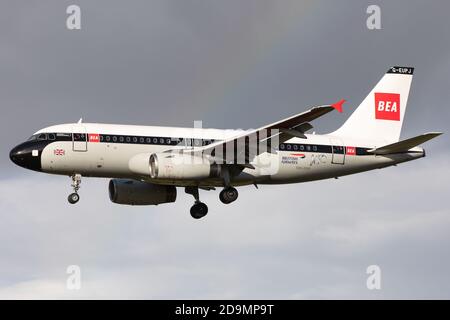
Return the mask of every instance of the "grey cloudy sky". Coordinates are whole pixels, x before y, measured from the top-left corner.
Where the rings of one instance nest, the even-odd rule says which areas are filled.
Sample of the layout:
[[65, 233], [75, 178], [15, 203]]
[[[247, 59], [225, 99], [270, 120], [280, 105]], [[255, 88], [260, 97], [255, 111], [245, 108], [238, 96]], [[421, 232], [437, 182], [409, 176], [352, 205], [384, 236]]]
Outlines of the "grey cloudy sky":
[[[366, 28], [366, 7], [374, 1], [196, 1], [4, 1], [0, 3], [0, 104], [2, 112], [0, 131], [0, 218], [0, 298], [446, 298], [450, 298], [450, 212], [446, 201], [450, 185], [449, 140], [447, 130], [450, 119], [450, 40], [449, 1], [376, 1], [381, 6], [382, 30], [371, 31]], [[348, 101], [344, 115], [332, 113], [314, 122], [316, 132], [326, 132], [337, 128], [361, 101], [390, 65], [416, 66], [402, 137], [407, 137], [429, 131], [443, 131], [447, 133], [426, 145], [428, 158], [390, 168], [334, 180], [284, 186], [242, 187], [238, 201], [225, 207], [218, 200], [218, 192], [201, 192], [202, 199], [210, 206], [210, 214], [201, 221], [193, 221], [188, 212], [193, 199], [179, 191], [178, 203], [153, 207], [125, 207], [109, 203], [106, 179], [83, 179], [80, 204], [71, 207], [65, 198], [70, 191], [68, 178], [25, 171], [9, 162], [8, 150], [40, 128], [58, 123], [73, 122], [83, 117], [85, 121], [151, 125], [191, 126], [194, 120], [203, 120], [204, 127], [229, 128], [252, 128], [301, 111], [310, 106], [328, 103], [344, 98]], [[67, 6], [76, 3], [82, 9], [82, 31], [67, 31], [65, 24]], [[369, 291], [366, 287], [366, 267], [375, 263], [382, 268], [382, 291]], [[82, 290], [66, 290], [66, 268], [73, 263], [82, 268]]]

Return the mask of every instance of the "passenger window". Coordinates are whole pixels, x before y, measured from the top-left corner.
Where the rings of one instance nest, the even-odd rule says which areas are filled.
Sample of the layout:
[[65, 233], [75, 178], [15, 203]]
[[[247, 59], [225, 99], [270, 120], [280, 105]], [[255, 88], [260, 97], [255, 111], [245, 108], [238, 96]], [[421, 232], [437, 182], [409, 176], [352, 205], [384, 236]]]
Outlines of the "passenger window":
[[147, 137], [146, 140], [147, 143], [151, 143], [151, 138], [149, 137]]
[[135, 144], [138, 140], [137, 137], [133, 137], [133, 141]]
[[157, 138], [153, 138], [153, 144], [157, 144], [158, 143], [158, 139]]
[[119, 137], [119, 142], [123, 143], [124, 141], [124, 137], [122, 136]]
[[160, 143], [160, 144], [164, 144], [164, 139], [162, 138], [159, 139]]
[[117, 140], [117, 136], [113, 136], [112, 138], [113, 142], [116, 142]]
[[280, 150], [284, 150], [285, 149], [285, 145], [283, 144], [280, 145]]
[[108, 142], [112, 139], [111, 138], [108, 134], [106, 137], [106, 141]]
[[144, 143], [145, 141], [144, 137], [140, 137], [140, 143]]
[[300, 150], [303, 151], [304, 149], [304, 145], [300, 145]]
[[132, 140], [131, 139], [128, 135], [126, 138], [126, 142], [128, 143]]
[[298, 150], [298, 146], [299, 145], [295, 144], [294, 143], [293, 148], [296, 152]]
[[166, 141], [167, 144], [170, 145], [171, 145], [171, 138], [167, 138]]
[[317, 150], [317, 146], [313, 146], [312, 148], [315, 153]]

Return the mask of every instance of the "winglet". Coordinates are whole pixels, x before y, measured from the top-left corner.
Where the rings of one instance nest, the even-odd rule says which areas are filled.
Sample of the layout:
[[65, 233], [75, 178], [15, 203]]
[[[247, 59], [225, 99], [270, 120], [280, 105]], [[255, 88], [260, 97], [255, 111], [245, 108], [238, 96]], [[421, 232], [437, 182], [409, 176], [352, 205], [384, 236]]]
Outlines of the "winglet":
[[330, 105], [339, 112], [342, 113], [343, 111], [343, 106], [342, 108], [343, 104], [347, 101], [344, 99], [341, 100], [333, 104]]

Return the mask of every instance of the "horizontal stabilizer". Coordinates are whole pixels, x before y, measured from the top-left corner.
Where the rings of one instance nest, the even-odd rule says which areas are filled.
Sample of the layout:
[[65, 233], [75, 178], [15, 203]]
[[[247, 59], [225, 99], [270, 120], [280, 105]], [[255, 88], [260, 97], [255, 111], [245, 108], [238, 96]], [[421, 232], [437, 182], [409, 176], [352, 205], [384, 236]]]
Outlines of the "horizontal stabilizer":
[[370, 153], [383, 155], [388, 154], [406, 152], [412, 148], [417, 146], [442, 134], [441, 132], [434, 132], [430, 133], [427, 133], [411, 138], [377, 148], [372, 149], [367, 151]]

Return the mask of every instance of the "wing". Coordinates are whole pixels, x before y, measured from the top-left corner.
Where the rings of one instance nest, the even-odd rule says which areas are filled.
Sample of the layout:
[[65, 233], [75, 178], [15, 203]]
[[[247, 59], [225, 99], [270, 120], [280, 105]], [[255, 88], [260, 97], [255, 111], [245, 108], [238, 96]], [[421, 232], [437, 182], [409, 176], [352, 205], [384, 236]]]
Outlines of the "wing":
[[[336, 109], [342, 113], [342, 105], [346, 100], [342, 100], [334, 104], [314, 107], [304, 112], [290, 117], [264, 126], [257, 129], [251, 130], [225, 140], [214, 143], [204, 147], [194, 149], [193, 153], [209, 154], [216, 158], [216, 160], [222, 160], [222, 163], [237, 163], [236, 159], [240, 154], [244, 159], [244, 164], [248, 163], [251, 158], [264, 152], [275, 152], [271, 147], [274, 141], [281, 143], [293, 137], [297, 137], [306, 139], [305, 132], [313, 127], [309, 122], [322, 116]], [[230, 160], [226, 153], [227, 150], [232, 150], [234, 155]]]

